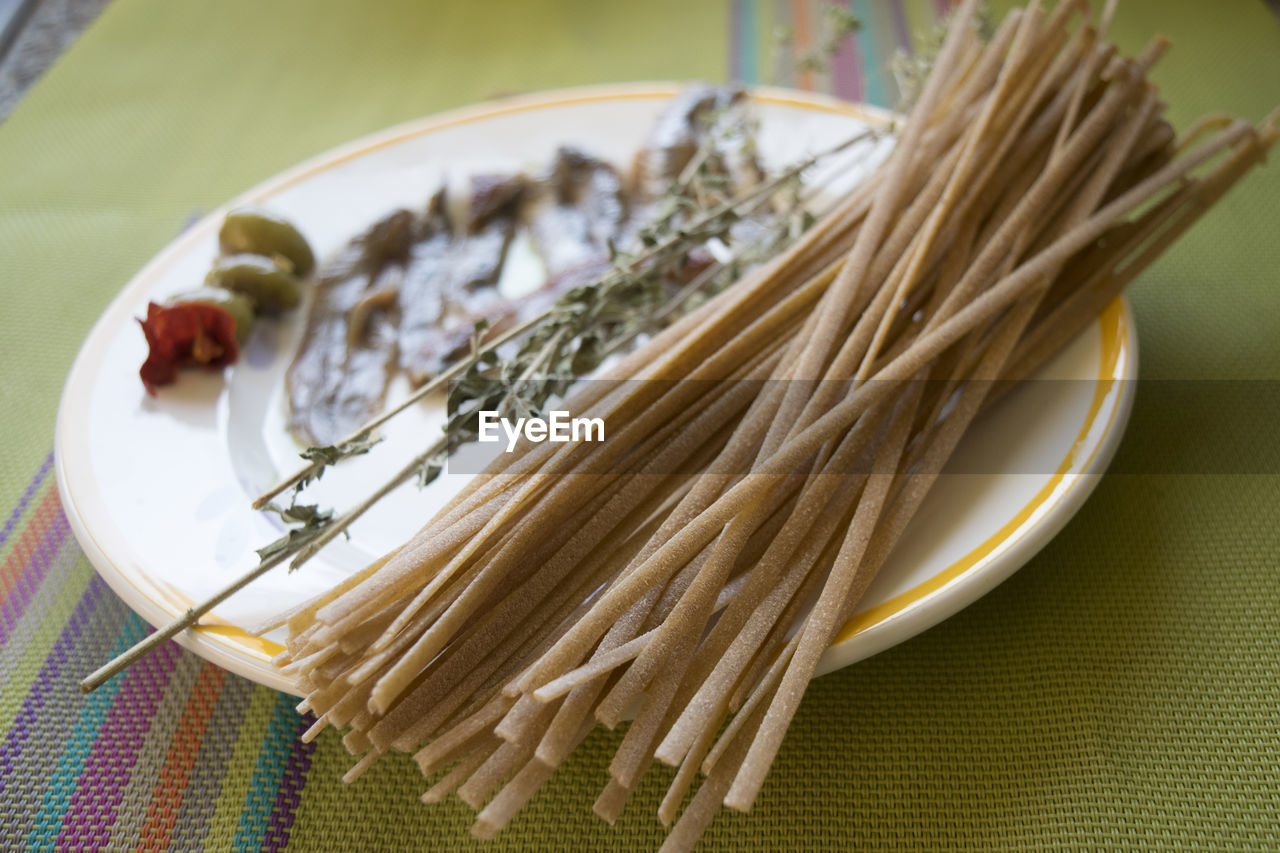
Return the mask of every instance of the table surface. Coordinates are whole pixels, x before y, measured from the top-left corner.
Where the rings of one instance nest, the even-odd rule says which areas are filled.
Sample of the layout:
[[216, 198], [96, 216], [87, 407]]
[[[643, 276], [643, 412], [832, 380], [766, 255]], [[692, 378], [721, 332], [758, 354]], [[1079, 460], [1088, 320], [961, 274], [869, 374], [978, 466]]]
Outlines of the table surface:
[[[80, 697], [77, 679], [142, 636], [145, 626], [98, 580], [70, 535], [52, 484], [50, 446], [59, 391], [82, 337], [125, 280], [197, 214], [301, 159], [384, 125], [500, 94], [601, 81], [688, 78], [791, 84], [892, 106], [897, 90], [883, 69], [891, 53], [931, 26], [946, 2], [851, 0], [864, 28], [843, 45], [831, 72], [791, 75], [789, 59], [771, 55], [775, 27], [789, 25], [800, 39], [821, 40], [822, 4], [813, 0], [604, 4], [588, 2], [374, 3], [227, 0], [201, 9], [162, 0], [116, 0], [0, 126], [0, 509], [11, 509], [0, 532], [0, 847], [392, 849], [402, 846], [502, 850], [656, 848], [663, 834], [654, 816], [664, 776], [654, 772], [612, 830], [589, 813], [618, 733], [596, 732], [498, 841], [482, 849], [466, 836], [471, 812], [459, 802], [422, 807], [423, 780], [409, 760], [383, 760], [352, 787], [338, 781], [350, 761], [333, 731], [306, 745], [292, 699], [222, 672], [170, 643], [93, 695]], [[1073, 522], [1020, 573], [974, 606], [907, 644], [813, 683], [754, 812], [717, 818], [703, 849], [1095, 846], [1211, 849], [1280, 846], [1280, 448], [1269, 430], [1280, 410], [1280, 169], [1273, 165], [1237, 190], [1132, 287], [1145, 381], [1136, 412], [1114, 468]], [[1280, 25], [1257, 1], [1123, 0], [1112, 33], [1132, 53], [1158, 30], [1176, 43], [1155, 73], [1177, 125], [1216, 109], [1258, 119], [1280, 102]]]

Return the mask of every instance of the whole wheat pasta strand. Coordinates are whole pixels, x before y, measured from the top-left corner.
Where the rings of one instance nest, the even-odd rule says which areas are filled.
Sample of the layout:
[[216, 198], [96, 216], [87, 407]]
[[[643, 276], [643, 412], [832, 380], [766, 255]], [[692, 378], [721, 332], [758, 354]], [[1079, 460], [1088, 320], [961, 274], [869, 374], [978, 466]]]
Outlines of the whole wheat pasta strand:
[[[715, 696], [728, 693], [752, 659], [767, 633], [796, 593], [811, 567], [818, 562], [832, 535], [850, 511], [866, 476], [825, 476], [826, 483], [834, 487], [831, 491], [814, 489], [813, 500], [828, 496], [819, 516], [810, 528], [794, 527], [795, 543], [785, 539], [760, 572], [758, 583], [726, 612], [698, 652], [693, 671], [700, 686], [657, 750], [657, 758], [672, 765], [680, 761], [699, 727], [707, 727], [705, 709], [715, 703]], [[788, 546], [798, 545], [801, 536], [807, 539], [805, 546], [797, 551]], [[784, 560], [792, 560], [791, 566], [781, 578]], [[837, 465], [847, 457], [840, 456]]]
[[[665, 713], [660, 725], [648, 737], [643, 760], [636, 754], [624, 756], [622, 746], [611, 767], [612, 778], [609, 786], [593, 807], [597, 814], [611, 822], [616, 818], [639, 777], [658, 756], [660, 742], [668, 737], [679, 716], [692, 700], [694, 691], [701, 679], [687, 677], [679, 684], [673, 699], [664, 706]], [[783, 617], [774, 628], [788, 624], [791, 616], [807, 600], [819, 577], [819, 573], [807, 570], [815, 562], [805, 554], [800, 559], [800, 565], [789, 577], [804, 577], [799, 591], [783, 609]], [[676, 792], [676, 787], [683, 784], [685, 791], [703, 755], [701, 749], [690, 763], [682, 782], [679, 774], [668, 793], [667, 800], [677, 800], [683, 798], [683, 790]], [[715, 735], [716, 721], [722, 718], [733, 698], [725, 690], [715, 711], [707, 715], [707, 735]], [[827, 554], [828, 548], [820, 548], [824, 555], [817, 559], [818, 564], [834, 555]], [[772, 631], [767, 642], [772, 643], [776, 634]], [[785, 630], [776, 636], [780, 645]], [[817, 539], [820, 547], [825, 539]], [[766, 650], [763, 654], [767, 655], [773, 652]]]
[[736, 738], [716, 767], [709, 773], [665, 840], [660, 853], [673, 853], [690, 850], [708, 826], [718, 810], [720, 804], [729, 789], [746, 753], [746, 747], [763, 717], [763, 706], [748, 716], [743, 726], [744, 736]]
[[[659, 544], [696, 514], [719, 489], [716, 477], [709, 477], [704, 473], [688, 497], [682, 500], [675, 510], [662, 525], [656, 536], [650, 539], [636, 559], [646, 559]], [[638, 630], [638, 626], [631, 628], [638, 616], [616, 623], [595, 654], [606, 654], [616, 645], [630, 640]], [[563, 745], [577, 724], [558, 717], [556, 726], [561, 734], [555, 741]], [[566, 708], [585, 708], [585, 687], [566, 704]], [[741, 454], [737, 459], [729, 462], [729, 470], [746, 460]], [[744, 422], [738, 429], [750, 429], [750, 422]], [[548, 745], [548, 751], [553, 751], [555, 747]], [[786, 358], [795, 357], [790, 353]]]
[[866, 379], [896, 317], [896, 311], [922, 275], [924, 261], [939, 235], [943, 222], [948, 220], [971, 176], [977, 171], [978, 165], [976, 154], [988, 130], [1014, 83], [1023, 79], [1023, 63], [1033, 55], [1030, 41], [1036, 25], [1037, 11], [1034, 2], [1014, 38], [1007, 59], [999, 75], [994, 89], [987, 97], [981, 114], [962, 139], [957, 163], [948, 173], [946, 184], [938, 201], [933, 207], [909, 254], [905, 256], [906, 266], [891, 292], [884, 312], [877, 321], [855, 376], [859, 380]]
[[[768, 537], [768, 546], [764, 553], [752, 561], [752, 568], [742, 579], [737, 591], [730, 598], [718, 597], [712, 609], [718, 611], [728, 607], [731, 614], [742, 607], [742, 596], [754, 596], [773, 586], [776, 575], [773, 570], [780, 570], [783, 562], [793, 558], [794, 549], [810, 528], [803, 523], [813, 507], [825, 505], [824, 513], [831, 516], [833, 507], [838, 512], [839, 506], [829, 501], [831, 490], [806, 489], [804, 493], [809, 509], [798, 508], [787, 515], [779, 529]], [[659, 631], [655, 627], [647, 633], [596, 655], [586, 664], [536, 690], [535, 695], [545, 700], [561, 695], [564, 690], [592, 677], [607, 672], [639, 655]], [[717, 623], [712, 636], [739, 621], [727, 613]], [[833, 488], [846, 478], [828, 476], [827, 480]], [[844, 464], [837, 460], [836, 465]]]
[[[878, 319], [887, 309], [890, 299], [890, 293], [881, 292], [868, 312], [860, 320], [859, 327], [844, 345], [832, 366], [829, 376], [847, 375], [853, 372], [853, 365], [863, 358], [870, 344], [870, 337]], [[796, 422], [796, 426], [807, 425], [815, 416], [833, 403], [833, 397], [828, 387], [821, 389], [810, 402], [805, 413]], [[947, 161], [934, 175], [940, 192], [952, 163]], [[929, 205], [936, 203], [937, 195], [927, 199]], [[921, 218], [928, 209], [922, 209], [916, 217]], [[930, 312], [936, 316], [936, 308]], [[959, 227], [953, 224], [952, 229]]]
[[[572, 747], [574, 735], [588, 720], [600, 694], [609, 689], [616, 680], [616, 674], [610, 673], [582, 683], [570, 691], [536, 749], [541, 761], [558, 764]], [[655, 586], [631, 606], [603, 637], [593, 656], [597, 657], [624, 643], [639, 633], [652, 610], [664, 593], [663, 587]], [[703, 559], [710, 554], [708, 550], [689, 563], [675, 578], [674, 583], [684, 585], [698, 570]], [[518, 685], [529, 674], [527, 669], [525, 676], [515, 681], [511, 687]]]
[[[709, 558], [678, 603], [662, 621], [653, 640], [640, 656], [629, 666], [617, 685], [602, 699], [595, 712], [597, 719], [611, 727], [618, 723], [621, 717], [660, 670], [664, 678], [679, 677], [687, 666], [697, 638], [701, 637], [715, 601], [748, 538], [772, 511], [772, 506], [762, 501], [733, 520], [720, 535]], [[651, 696], [646, 707], [653, 707], [655, 701]], [[687, 654], [675, 654], [676, 649], [687, 650]], [[799, 478], [791, 478], [794, 485], [799, 486]]]
[[[533, 756], [533, 743], [504, 739], [504, 743], [490, 757], [458, 790], [459, 797], [470, 806], [479, 810], [490, 794], [499, 789], [503, 781], [516, 773]], [[539, 719], [549, 720], [556, 710], [555, 704], [543, 705], [534, 703], [532, 722], [535, 726]]]
[[[1103, 198], [1116, 175], [1122, 168], [1156, 106], [1154, 98], [1148, 93], [1128, 118], [1124, 119], [1115, 131], [1113, 143], [1105, 150], [1099, 150], [1087, 169], [1081, 171], [1078, 179], [1067, 183], [1068, 189], [1041, 211], [1053, 221], [1045, 230], [1044, 242], [1063, 233], [1067, 228], [1083, 219]], [[929, 423], [936, 423], [960, 378], [969, 373], [969, 368], [943, 360], [939, 366], [937, 375], [945, 382], [933, 404], [927, 408]], [[1013, 248], [1003, 263], [999, 273], [1006, 274], [1031, 240], [1031, 230], [1025, 230], [1014, 242]], [[975, 360], [982, 350], [976, 345], [967, 348], [968, 358]], [[1064, 149], [1060, 148], [1050, 156], [1047, 166], [1054, 163]], [[992, 378], [1005, 367], [1001, 364], [990, 371]], [[1067, 209], [1059, 213], [1058, 208], [1064, 205]], [[1048, 274], [1050, 281], [1056, 270]]]
[[[514, 815], [550, 777], [555, 768], [545, 764], [535, 758], [530, 760], [480, 813], [472, 830], [473, 836], [483, 839], [490, 839], [507, 824]], [[589, 726], [584, 726], [575, 737], [574, 747], [581, 742], [590, 731]]]
[[[963, 30], [953, 27], [949, 32], [938, 57], [936, 66], [921, 92], [887, 165], [883, 185], [878, 188], [870, 211], [831, 290], [825, 294], [818, 313], [820, 320], [814, 335], [805, 344], [791, 378], [803, 380], [816, 379], [822, 376], [829, 352], [835, 344], [840, 329], [852, 313], [850, 304], [855, 299], [875, 250], [898, 211], [914, 154], [920, 145], [924, 130], [922, 117], [931, 113], [935, 103], [941, 96], [945, 81], [960, 59], [963, 42]], [[806, 389], [799, 385], [789, 385], [778, 414], [779, 419], [789, 422], [797, 416], [807, 400]], [[965, 0], [956, 15], [969, 19], [976, 8], [976, 0]]]
[[467, 753], [478, 740], [490, 737], [489, 731], [513, 704], [514, 700], [498, 694], [477, 711], [444, 734], [428, 743], [414, 754], [413, 759], [424, 774], [429, 774], [456, 760], [462, 754]]
[[432, 804], [441, 802], [462, 784], [501, 746], [502, 742], [496, 738], [491, 738], [465, 757], [442, 778], [423, 793], [421, 799], [424, 804]]

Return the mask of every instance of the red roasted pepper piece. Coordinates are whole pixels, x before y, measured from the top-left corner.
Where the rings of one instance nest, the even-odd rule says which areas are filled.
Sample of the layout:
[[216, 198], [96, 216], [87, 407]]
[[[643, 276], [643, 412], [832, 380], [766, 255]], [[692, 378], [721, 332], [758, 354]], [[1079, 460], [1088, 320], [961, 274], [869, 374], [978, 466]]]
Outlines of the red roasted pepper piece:
[[179, 368], [191, 366], [202, 366], [208, 369], [218, 369], [235, 362], [238, 356], [238, 345], [236, 339], [236, 320], [228, 311], [215, 305], [197, 302], [162, 305], [150, 301], [146, 319], [138, 319], [149, 346], [149, 355], [140, 370], [140, 377], [149, 394], [155, 395], [157, 387], [175, 382]]

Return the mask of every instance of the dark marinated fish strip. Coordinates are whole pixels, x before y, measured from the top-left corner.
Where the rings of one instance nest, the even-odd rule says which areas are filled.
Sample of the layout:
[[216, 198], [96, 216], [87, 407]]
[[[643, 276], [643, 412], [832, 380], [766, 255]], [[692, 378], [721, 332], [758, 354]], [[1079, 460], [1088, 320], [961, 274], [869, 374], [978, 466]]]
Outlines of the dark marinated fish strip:
[[523, 176], [478, 176], [472, 179], [466, 228], [450, 229], [444, 189], [434, 197], [424, 220], [419, 242], [414, 245], [402, 292], [399, 364], [415, 385], [423, 383], [447, 365], [460, 337], [464, 343], [469, 339], [477, 319], [494, 314], [505, 302], [495, 289], [515, 227], [518, 206], [526, 185]]
[[647, 204], [663, 197], [666, 193], [670, 182], [676, 179], [696, 154], [708, 126], [707, 117], [723, 99], [720, 95], [721, 90], [705, 85], [697, 85], [685, 89], [672, 100], [655, 121], [645, 142], [635, 156], [632, 172], [632, 192], [636, 204]]
[[438, 369], [466, 354], [476, 320], [487, 320], [494, 336], [548, 309], [557, 295], [575, 286], [589, 284], [611, 269], [610, 244], [616, 244], [626, 228], [628, 210], [623, 179], [614, 166], [575, 147], [563, 146], [557, 150], [552, 167], [542, 179], [530, 183], [520, 204], [519, 218], [545, 268], [546, 280], [541, 288], [517, 300], [500, 296], [496, 291], [472, 292], [472, 298], [455, 306], [464, 311], [449, 322], [443, 331]]
[[[467, 352], [477, 320], [486, 320], [495, 335], [547, 309], [559, 292], [595, 280], [610, 268], [609, 242], [619, 239], [627, 219], [626, 195], [621, 176], [612, 165], [572, 147], [559, 148], [554, 164], [544, 179], [526, 184], [518, 198], [511, 179], [474, 178], [468, 234], [443, 255], [424, 249], [421, 270], [417, 261], [418, 245], [408, 278], [413, 284], [405, 290], [401, 334], [401, 365], [418, 385]], [[546, 284], [536, 292], [520, 299], [504, 298], [495, 288], [513, 229], [513, 205], [546, 269]]]
[[718, 89], [717, 106], [706, 132], [710, 139], [709, 172], [727, 179], [723, 194], [726, 198], [742, 195], [764, 182], [766, 174], [756, 154], [756, 128], [745, 92], [736, 89]]
[[727, 178], [726, 195], [733, 195], [749, 189], [762, 181], [764, 173], [754, 153], [755, 133], [747, 111], [748, 98], [741, 88], [697, 85], [685, 90], [675, 97], [659, 116], [633, 162], [631, 185], [634, 202], [637, 206], [651, 204], [667, 195], [671, 182], [678, 179], [704, 145], [708, 146], [706, 160], [709, 173]]
[[446, 288], [440, 285], [446, 278], [450, 252], [453, 240], [446, 210], [446, 191], [442, 189], [432, 197], [419, 228], [419, 238], [412, 247], [401, 289], [401, 320], [398, 335], [400, 368], [413, 373], [417, 362], [435, 347], [445, 310]]
[[352, 241], [318, 277], [302, 343], [285, 379], [289, 405], [289, 430], [306, 443], [321, 445], [335, 443], [381, 409], [395, 356], [398, 293], [415, 230], [415, 218], [409, 211], [399, 210], [375, 224], [362, 236]]
[[544, 261], [549, 282], [554, 282], [582, 267], [598, 267], [602, 259], [608, 261], [610, 244], [619, 238], [628, 214], [622, 178], [613, 166], [578, 149], [566, 146], [558, 149], [550, 172], [531, 193], [521, 212], [521, 218], [527, 225], [534, 248]]
[[[669, 227], [677, 227], [686, 219], [686, 209], [675, 203], [671, 188], [698, 165], [703, 178], [697, 184], [699, 206], [707, 207], [747, 193], [765, 181], [766, 174], [756, 155], [756, 128], [749, 109], [749, 98], [741, 88], [696, 85], [682, 91], [661, 113], [633, 162], [631, 181], [633, 209], [623, 246], [637, 252], [644, 230], [663, 220]], [[766, 233], [763, 210], [741, 217], [730, 229], [729, 242], [741, 246], [759, 239]], [[714, 261], [710, 252], [701, 247], [689, 252], [689, 263], [670, 279], [676, 286], [691, 279]], [[691, 184], [684, 192], [691, 197], [696, 190]]]
[[315, 441], [328, 445], [340, 440], [383, 409], [386, 390], [395, 365], [398, 291], [405, 269], [403, 264], [394, 262], [385, 266], [373, 279], [351, 316], [346, 336], [347, 355], [344, 367], [325, 403], [310, 420]]
[[516, 205], [525, 185], [522, 177], [481, 176], [473, 179], [466, 226], [456, 236], [449, 220], [445, 190], [438, 191], [421, 217], [400, 210], [376, 224], [363, 236], [355, 240], [320, 274], [303, 341], [287, 376], [290, 430], [303, 442], [328, 445], [344, 437], [382, 410], [389, 381], [396, 367], [407, 371], [413, 381], [422, 382], [438, 371], [460, 332], [470, 333], [475, 317], [494, 312], [503, 303], [495, 288], [515, 225]]

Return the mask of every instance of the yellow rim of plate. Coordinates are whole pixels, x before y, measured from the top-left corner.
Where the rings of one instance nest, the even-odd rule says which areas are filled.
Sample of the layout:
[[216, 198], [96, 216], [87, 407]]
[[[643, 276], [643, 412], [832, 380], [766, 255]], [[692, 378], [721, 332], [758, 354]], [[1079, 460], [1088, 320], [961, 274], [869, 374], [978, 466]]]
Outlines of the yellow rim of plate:
[[[1122, 299], [1115, 299], [1098, 319], [1101, 333], [1101, 356], [1097, 382], [1088, 413], [1071, 449], [1061, 462], [1050, 480], [1009, 521], [973, 550], [927, 580], [890, 599], [854, 615], [838, 632], [831, 645], [838, 645], [907, 611], [919, 603], [988, 564], [1019, 541], [1032, 529], [1037, 521], [1063, 497], [1075, 480], [1068, 478], [1087, 470], [1103, 445], [1102, 438], [1109, 434], [1121, 407], [1113, 397], [1116, 381], [1123, 379], [1123, 357], [1128, 349], [1128, 326]], [[1089, 438], [1104, 407], [1109, 407], [1106, 425], [1098, 439], [1090, 445]], [[1080, 452], [1087, 448], [1089, 455], [1082, 457]]]

